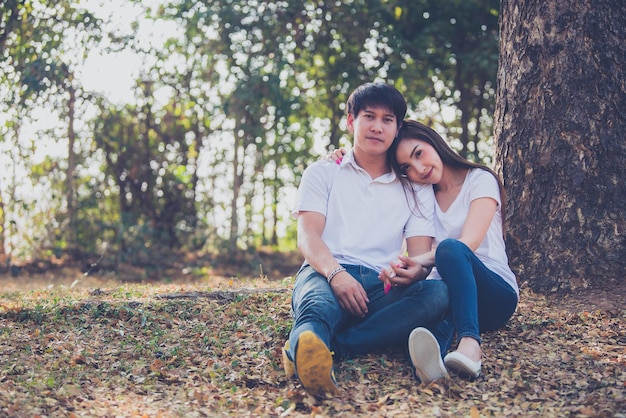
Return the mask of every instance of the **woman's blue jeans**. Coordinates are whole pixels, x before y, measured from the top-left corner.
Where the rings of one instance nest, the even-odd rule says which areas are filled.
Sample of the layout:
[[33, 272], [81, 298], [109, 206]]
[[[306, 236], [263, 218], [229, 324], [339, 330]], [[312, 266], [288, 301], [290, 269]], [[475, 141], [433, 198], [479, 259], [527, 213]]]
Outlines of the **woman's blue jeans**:
[[451, 347], [455, 332], [458, 340], [464, 337], [471, 337], [481, 343], [480, 333], [499, 329], [505, 325], [514, 313], [519, 299], [514, 289], [497, 274], [488, 269], [469, 247], [460, 241], [453, 239], [446, 239], [439, 244], [436, 251], [435, 263], [440, 276], [447, 285], [450, 299], [450, 309], [446, 319], [437, 325], [433, 332], [439, 343], [443, 357]]
[[299, 335], [306, 330], [314, 332], [336, 355], [346, 358], [361, 354], [365, 354], [392, 346], [406, 347], [410, 332], [417, 327], [432, 327], [444, 318], [448, 308], [448, 293], [445, 283], [439, 280], [422, 280], [404, 288], [393, 288], [385, 296], [383, 283], [379, 280], [377, 271], [362, 266], [344, 265], [347, 270], [364, 288], [369, 298], [368, 313], [364, 318], [355, 317], [341, 308], [326, 278], [306, 264], [298, 273], [293, 291], [292, 304], [294, 323], [289, 339], [290, 345], [289, 356], [294, 359]]

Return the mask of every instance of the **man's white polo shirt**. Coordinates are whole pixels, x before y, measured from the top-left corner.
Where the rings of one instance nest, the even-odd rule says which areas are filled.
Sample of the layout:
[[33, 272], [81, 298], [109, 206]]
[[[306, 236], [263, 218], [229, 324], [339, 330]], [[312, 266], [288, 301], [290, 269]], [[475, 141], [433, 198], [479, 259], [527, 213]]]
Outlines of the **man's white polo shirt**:
[[392, 171], [374, 179], [363, 169], [356, 164], [352, 150], [344, 156], [341, 164], [324, 160], [315, 162], [304, 171], [298, 191], [294, 215], [304, 211], [313, 211], [325, 215], [326, 221], [322, 238], [338, 262], [344, 264], [363, 265], [378, 271], [385, 267], [399, 255], [405, 238], [416, 236], [434, 236], [433, 212], [434, 208], [434, 193], [431, 185], [413, 185], [418, 204], [416, 209], [414, 197], [409, 193], [405, 193], [401, 183]]

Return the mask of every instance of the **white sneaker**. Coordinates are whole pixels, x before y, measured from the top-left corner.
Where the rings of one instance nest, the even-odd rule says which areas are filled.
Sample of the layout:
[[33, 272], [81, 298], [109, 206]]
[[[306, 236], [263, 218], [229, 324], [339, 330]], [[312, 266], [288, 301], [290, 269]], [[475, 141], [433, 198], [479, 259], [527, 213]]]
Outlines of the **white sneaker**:
[[408, 341], [409, 354], [414, 368], [416, 376], [423, 384], [427, 384], [435, 380], [446, 378], [449, 376], [441, 357], [439, 345], [432, 333], [426, 328], [420, 327], [413, 330], [410, 335]]

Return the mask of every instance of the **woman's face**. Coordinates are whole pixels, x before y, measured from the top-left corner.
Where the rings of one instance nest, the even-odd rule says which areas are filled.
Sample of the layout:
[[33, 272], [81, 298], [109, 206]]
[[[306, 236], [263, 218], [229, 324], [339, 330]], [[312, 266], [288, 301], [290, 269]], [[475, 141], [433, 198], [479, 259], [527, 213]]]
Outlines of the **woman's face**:
[[429, 184], [438, 184], [443, 173], [443, 165], [440, 157], [436, 150], [427, 142], [422, 140], [421, 139], [403, 139], [399, 144], [396, 151], [396, 158], [402, 173], [410, 180], [416, 183]]

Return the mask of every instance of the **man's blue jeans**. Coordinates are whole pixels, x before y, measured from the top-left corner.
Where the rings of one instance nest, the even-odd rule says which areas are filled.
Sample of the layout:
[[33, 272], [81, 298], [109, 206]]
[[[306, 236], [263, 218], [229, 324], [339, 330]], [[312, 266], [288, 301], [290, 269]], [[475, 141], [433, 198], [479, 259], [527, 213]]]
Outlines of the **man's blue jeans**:
[[460, 241], [453, 239], [447, 239], [438, 244], [435, 260], [438, 272], [448, 287], [450, 302], [450, 309], [446, 319], [437, 325], [433, 332], [439, 343], [442, 355], [446, 354], [451, 347], [455, 332], [458, 340], [464, 337], [470, 337], [475, 339], [480, 343], [480, 333], [499, 329], [505, 325], [514, 313], [519, 299], [514, 289], [497, 274], [488, 269], [469, 247]]
[[383, 283], [379, 280], [377, 271], [362, 266], [344, 265], [347, 270], [364, 288], [369, 297], [368, 314], [363, 318], [355, 317], [342, 309], [325, 277], [306, 264], [298, 273], [293, 291], [292, 304], [294, 323], [289, 339], [290, 345], [289, 356], [294, 359], [299, 335], [308, 329], [313, 332], [338, 356], [348, 358], [355, 355], [364, 354], [392, 346], [406, 347], [410, 332], [417, 327], [432, 327], [444, 318], [448, 308], [448, 293], [445, 283], [439, 280], [422, 280], [404, 288], [393, 288], [385, 296]]

